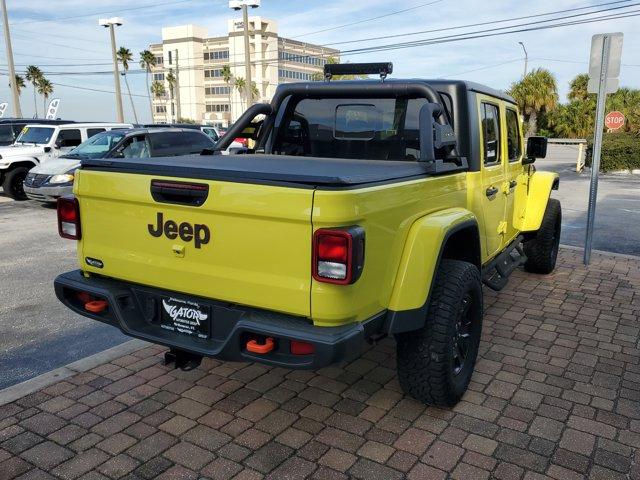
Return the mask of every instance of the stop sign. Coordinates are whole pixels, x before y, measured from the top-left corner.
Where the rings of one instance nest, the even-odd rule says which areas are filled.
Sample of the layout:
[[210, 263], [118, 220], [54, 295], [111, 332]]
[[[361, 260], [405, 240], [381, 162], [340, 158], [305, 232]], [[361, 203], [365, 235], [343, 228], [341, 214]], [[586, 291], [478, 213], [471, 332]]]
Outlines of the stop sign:
[[619, 111], [614, 111], [609, 113], [605, 117], [605, 125], [608, 129], [612, 130], [616, 130], [622, 127], [625, 122], [625, 118], [624, 114]]

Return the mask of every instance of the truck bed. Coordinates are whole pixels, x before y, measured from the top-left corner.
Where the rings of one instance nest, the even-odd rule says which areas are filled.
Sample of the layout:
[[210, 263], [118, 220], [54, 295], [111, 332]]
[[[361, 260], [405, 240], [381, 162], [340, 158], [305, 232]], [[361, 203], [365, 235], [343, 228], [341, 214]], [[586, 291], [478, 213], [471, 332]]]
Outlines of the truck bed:
[[279, 184], [312, 188], [316, 186], [342, 188], [395, 181], [400, 181], [428, 175], [426, 164], [414, 161], [395, 161], [361, 160], [258, 154], [249, 155], [199, 155], [175, 157], [161, 157], [138, 159], [82, 159], [82, 169], [210, 180], [252, 183]]

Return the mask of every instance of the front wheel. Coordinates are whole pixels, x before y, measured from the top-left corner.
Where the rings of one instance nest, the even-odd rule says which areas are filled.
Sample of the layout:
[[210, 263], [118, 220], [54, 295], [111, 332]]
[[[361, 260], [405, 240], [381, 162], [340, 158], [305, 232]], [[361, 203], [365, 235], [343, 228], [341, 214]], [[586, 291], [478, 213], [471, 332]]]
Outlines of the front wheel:
[[23, 188], [24, 181], [30, 168], [24, 167], [18, 167], [6, 173], [4, 180], [2, 184], [5, 195], [6, 194], [14, 200], [26, 200], [27, 198]]
[[396, 335], [398, 375], [400, 384], [405, 393], [424, 403], [441, 406], [454, 406], [465, 392], [471, 379], [479, 348], [483, 310], [483, 300], [480, 274], [476, 266], [464, 261], [443, 259], [439, 267], [432, 290], [425, 323], [420, 330]]
[[535, 233], [533, 237], [524, 242], [523, 246], [527, 260], [524, 267], [528, 272], [544, 274], [549, 274], [554, 270], [557, 258], [560, 240], [562, 215], [560, 202], [556, 199], [549, 199], [547, 205], [540, 228]]

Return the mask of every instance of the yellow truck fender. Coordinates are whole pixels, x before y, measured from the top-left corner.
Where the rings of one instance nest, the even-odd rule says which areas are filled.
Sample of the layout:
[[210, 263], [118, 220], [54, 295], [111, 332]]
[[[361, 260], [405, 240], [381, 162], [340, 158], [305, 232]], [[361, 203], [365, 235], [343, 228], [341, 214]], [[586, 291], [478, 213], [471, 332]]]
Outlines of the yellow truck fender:
[[559, 181], [559, 175], [554, 172], [548, 172], [536, 171], [529, 177], [528, 182], [518, 182], [518, 186], [515, 193], [515, 203], [513, 224], [516, 229], [522, 232], [528, 232], [537, 231], [540, 227], [552, 189], [558, 189]]
[[471, 262], [481, 269], [481, 252], [479, 232], [477, 219], [473, 213], [463, 208], [450, 208], [433, 213], [420, 218], [413, 223], [408, 233], [389, 304], [385, 328], [388, 333], [397, 333], [416, 330], [422, 327], [425, 321], [429, 298], [441, 258], [453, 258]]

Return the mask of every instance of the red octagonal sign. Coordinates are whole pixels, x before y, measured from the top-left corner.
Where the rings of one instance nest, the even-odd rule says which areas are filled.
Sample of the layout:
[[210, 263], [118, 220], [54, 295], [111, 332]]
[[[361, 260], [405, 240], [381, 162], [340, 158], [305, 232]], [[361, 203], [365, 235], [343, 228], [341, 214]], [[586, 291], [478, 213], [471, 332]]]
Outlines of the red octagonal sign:
[[619, 111], [615, 111], [608, 113], [605, 117], [605, 126], [610, 130], [616, 130], [622, 127], [625, 122], [625, 118], [624, 114]]

